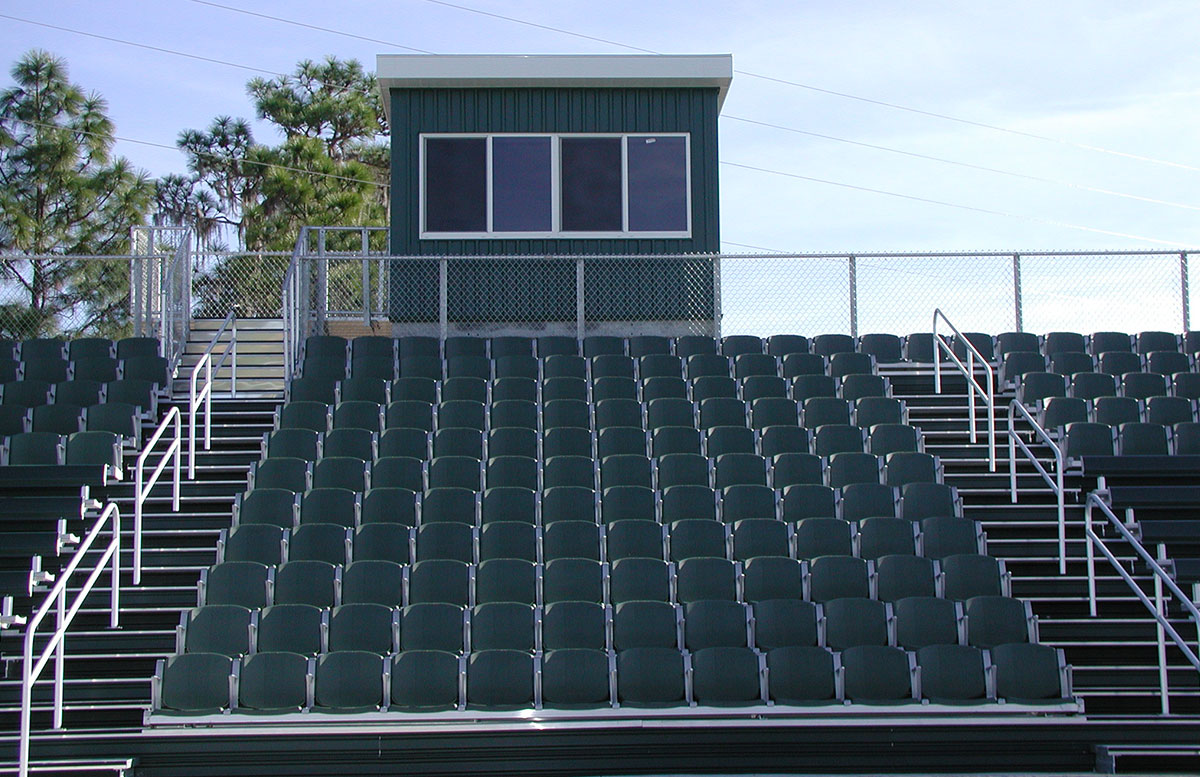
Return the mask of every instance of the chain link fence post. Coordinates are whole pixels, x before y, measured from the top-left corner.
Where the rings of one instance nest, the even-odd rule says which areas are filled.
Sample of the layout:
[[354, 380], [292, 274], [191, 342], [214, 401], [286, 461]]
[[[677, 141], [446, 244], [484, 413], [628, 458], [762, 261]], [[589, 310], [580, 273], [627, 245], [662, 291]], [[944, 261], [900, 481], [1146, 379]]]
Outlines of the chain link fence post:
[[858, 311], [857, 266], [856, 257], [851, 254], [848, 258], [849, 307], [850, 329], [850, 335], [856, 338], [858, 335]]
[[585, 283], [586, 276], [584, 259], [580, 256], [575, 263], [575, 317], [576, 325], [575, 330], [577, 339], [582, 341], [585, 335], [586, 321], [586, 306]]
[[1013, 279], [1014, 299], [1015, 331], [1024, 332], [1023, 321], [1023, 305], [1021, 275], [1021, 259], [1020, 254], [1013, 254]]
[[1181, 294], [1182, 306], [1182, 328], [1184, 332], [1190, 331], [1190, 295], [1188, 271], [1188, 252], [1180, 252], [1180, 259]]

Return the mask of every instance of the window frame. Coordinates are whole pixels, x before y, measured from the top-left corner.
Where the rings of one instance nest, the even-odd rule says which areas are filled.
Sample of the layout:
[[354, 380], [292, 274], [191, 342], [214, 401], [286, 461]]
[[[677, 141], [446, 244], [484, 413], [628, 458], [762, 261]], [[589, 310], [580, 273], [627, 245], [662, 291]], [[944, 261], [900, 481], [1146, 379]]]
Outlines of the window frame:
[[[419, 133], [418, 188], [418, 214], [419, 240], [482, 239], [486, 240], [575, 239], [690, 239], [692, 235], [692, 165], [690, 132], [650, 132], [611, 133], [596, 132], [574, 133], [502, 132], [456, 133]], [[585, 138], [619, 138], [621, 142], [621, 195], [622, 229], [618, 231], [563, 231], [562, 226], [562, 189], [561, 140]], [[427, 229], [426, 196], [427, 164], [426, 139], [486, 139], [485, 167], [486, 229], [482, 232], [432, 232]], [[494, 182], [493, 139], [498, 138], [542, 138], [550, 138], [550, 187], [551, 229], [547, 231], [496, 231], [493, 227], [493, 194]], [[686, 229], [681, 231], [630, 231], [629, 226], [629, 139], [634, 138], [682, 138], [684, 142], [684, 204], [686, 216]]]

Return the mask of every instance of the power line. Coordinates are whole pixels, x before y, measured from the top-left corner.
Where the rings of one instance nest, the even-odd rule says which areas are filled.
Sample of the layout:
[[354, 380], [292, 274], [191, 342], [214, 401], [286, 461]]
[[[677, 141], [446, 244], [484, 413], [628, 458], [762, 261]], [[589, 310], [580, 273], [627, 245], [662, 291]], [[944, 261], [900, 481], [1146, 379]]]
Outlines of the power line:
[[1041, 183], [1066, 187], [1084, 191], [1183, 209], [1200, 211], [1200, 206], [1154, 198], [1033, 175], [903, 150], [891, 147], [863, 142], [800, 129], [793, 127], [726, 114], [722, 114], [720, 118], [827, 140], [950, 165]]
[[[745, 70], [733, 69], [735, 74], [891, 109], [1009, 134], [1150, 163], [1200, 172], [1200, 168], [1181, 163], [1038, 134], [983, 122], [834, 90]], [[661, 55], [663, 52], [638, 47], [612, 40], [588, 35], [550, 25], [546, 25], [514, 17], [497, 14], [443, 0], [424, 0], [425, 2], [452, 8], [582, 39], [589, 40], [645, 53]]]
[[1002, 216], [1071, 229], [1184, 248], [1187, 244], [1079, 225], [1031, 216], [984, 208], [911, 195], [836, 181], [727, 161], [720, 161], [721, 165], [819, 183], [865, 192], [884, 195], [903, 199], [990, 215]]

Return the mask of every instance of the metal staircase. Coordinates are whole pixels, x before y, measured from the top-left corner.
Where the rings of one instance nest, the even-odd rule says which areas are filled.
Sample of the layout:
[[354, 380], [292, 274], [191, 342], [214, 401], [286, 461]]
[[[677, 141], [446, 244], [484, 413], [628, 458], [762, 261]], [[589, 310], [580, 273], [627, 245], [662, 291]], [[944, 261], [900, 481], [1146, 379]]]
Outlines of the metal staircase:
[[[283, 344], [283, 324], [281, 319], [262, 319], [238, 318], [217, 339], [217, 347], [222, 348], [236, 336], [237, 371], [236, 397], [249, 399], [256, 398], [272, 399], [282, 397], [285, 383]], [[193, 319], [173, 387], [173, 397], [187, 399], [192, 369], [208, 349], [214, 337], [222, 328], [224, 321], [220, 319]], [[227, 367], [214, 374], [213, 388], [214, 396], [229, 397], [233, 384]]]

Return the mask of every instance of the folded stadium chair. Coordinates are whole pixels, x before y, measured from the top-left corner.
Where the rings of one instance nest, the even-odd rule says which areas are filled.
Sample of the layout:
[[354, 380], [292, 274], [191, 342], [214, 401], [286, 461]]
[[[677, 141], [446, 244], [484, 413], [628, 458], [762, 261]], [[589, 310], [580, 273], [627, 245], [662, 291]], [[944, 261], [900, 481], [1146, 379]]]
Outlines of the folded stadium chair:
[[288, 542], [288, 562], [313, 560], [326, 562], [336, 566], [343, 566], [347, 564], [350, 553], [351, 535], [349, 530], [337, 524], [331, 523], [314, 523], [300, 526], [292, 532]]
[[1191, 356], [1177, 351], [1153, 351], [1146, 354], [1146, 371], [1168, 376], [1178, 372], [1189, 372], [1194, 370], [1194, 365]]
[[621, 705], [636, 707], [654, 707], [684, 705], [688, 702], [685, 680], [685, 664], [683, 654], [674, 648], [646, 647], [629, 649], [617, 653], [617, 684], [618, 700]]
[[433, 379], [418, 377], [401, 377], [391, 383], [391, 397], [393, 401], [417, 401], [426, 403], [432, 406], [438, 402], [437, 389], [437, 382]]
[[1065, 397], [1067, 392], [1068, 380], [1066, 376], [1055, 372], [1028, 372], [1020, 377], [1017, 388], [1017, 399], [1027, 406], [1033, 406], [1039, 401], [1054, 397]]
[[855, 539], [857, 555], [863, 559], [877, 560], [885, 556], [896, 554], [907, 554], [911, 555], [916, 553], [916, 533], [914, 523], [906, 519], [891, 517], [877, 516], [866, 518], [859, 522]]
[[603, 651], [608, 649], [606, 614], [604, 606], [594, 602], [572, 601], [559, 601], [545, 607], [542, 617], [542, 645], [544, 650], [549, 651], [568, 649], [584, 649]]
[[30, 409], [30, 431], [63, 435], [73, 434], [82, 430], [84, 422], [84, 412], [82, 407], [64, 404], [49, 404], [35, 407]]
[[[871, 569], [869, 563], [865, 560], [850, 556], [818, 556], [809, 562], [809, 598], [815, 602], [827, 604], [836, 599], [853, 598], [869, 598], [871, 591]], [[829, 617], [828, 606], [825, 616]]]
[[167, 358], [160, 356], [147, 356], [145, 357], [130, 357], [121, 359], [121, 377], [125, 379], [146, 380], [152, 382], [161, 389], [168, 388], [171, 376]]
[[1180, 336], [1174, 332], [1154, 331], [1145, 331], [1134, 335], [1135, 351], [1141, 354], [1147, 354], [1158, 351], [1169, 351], [1176, 352], [1180, 351], [1181, 340]]
[[1008, 585], [1002, 563], [993, 557], [975, 554], [954, 554], [941, 559], [941, 564], [944, 577], [944, 594], [947, 599], [965, 600], [978, 596], [1006, 596]]
[[397, 354], [397, 342], [391, 337], [373, 335], [369, 336], [358, 336], [349, 341], [351, 360], [362, 360], [369, 359], [373, 360], [394, 361]]
[[[587, 361], [581, 357], [572, 355], [554, 355], [543, 359], [542, 364], [543, 391], [544, 397], [547, 390], [554, 394], [556, 384], [550, 384], [550, 381], [561, 381], [562, 391], [577, 391], [579, 384], [574, 384], [571, 380], [585, 380], [587, 376]], [[554, 398], [583, 398], [572, 395]]]
[[271, 566], [277, 566], [285, 560], [284, 528], [268, 524], [243, 523], [228, 530], [222, 530], [217, 543], [217, 562], [232, 561], [251, 561]]
[[843, 689], [846, 700], [850, 702], [877, 705], [889, 705], [913, 703], [913, 665], [909, 654], [899, 648], [877, 645], [861, 645], [842, 650]]
[[542, 418], [543, 427], [547, 434], [557, 429], [570, 428], [588, 430], [591, 426], [590, 409], [588, 403], [581, 399], [557, 399], [546, 402], [543, 407]]
[[[379, 433], [383, 413], [382, 406], [373, 402], [361, 401], [344, 401], [333, 407], [332, 420], [332, 429], [339, 429], [350, 428], [363, 429], [375, 433]], [[423, 428], [416, 423], [404, 423], [395, 425]]]
[[755, 601], [752, 606], [755, 645], [759, 650], [768, 651], [783, 647], [802, 646], [816, 646], [820, 640], [818, 605], [795, 598], [783, 599], [767, 599]]
[[979, 649], [970, 646], [938, 644], [921, 647], [916, 652], [917, 664], [921, 671], [921, 697], [935, 703], [950, 704], [976, 704], [990, 701], [983, 654]]
[[[832, 453], [828, 459], [828, 483], [834, 488], [842, 488], [855, 484], [877, 484], [883, 481], [883, 457], [859, 451], [842, 451]], [[833, 427], [821, 427], [825, 429]]]
[[416, 498], [415, 489], [383, 487], [385, 488], [374, 487], [362, 496], [362, 503], [360, 507], [359, 522], [363, 524], [381, 523], [400, 524], [406, 526], [416, 526]]
[[370, 488], [399, 488], [417, 492], [425, 490], [424, 466], [422, 461], [416, 457], [404, 456], [380, 456], [371, 467], [370, 476]]
[[430, 379], [440, 382], [444, 377], [443, 371], [444, 363], [440, 356], [416, 355], [406, 356], [402, 347], [398, 361], [398, 374], [401, 379], [410, 377]]
[[608, 399], [637, 400], [638, 396], [637, 383], [630, 377], [601, 377], [594, 380], [592, 384], [592, 402], [598, 403]]
[[1069, 693], [1067, 678], [1068, 668], [1063, 660], [1062, 651], [1046, 645], [1014, 643], [993, 646], [990, 651], [995, 673], [996, 695], [1011, 703], [1039, 704], [1068, 701]]
[[1045, 372], [1047, 368], [1046, 358], [1040, 353], [1035, 351], [1017, 351], [1007, 353], [1001, 360], [998, 377], [1001, 386], [1015, 386], [1026, 373], [1037, 372]]
[[580, 352], [580, 343], [576, 338], [565, 336], [541, 336], [536, 339], [538, 357], [544, 359], [548, 357], [561, 355], [578, 356]]
[[609, 457], [621, 455], [632, 455], [645, 458], [647, 451], [647, 434], [640, 426], [634, 427], [613, 426], [600, 430], [597, 436], [597, 458], [601, 460], [602, 479], [604, 467], [603, 461]]
[[920, 452], [923, 448], [923, 443], [920, 431], [916, 427], [906, 424], [879, 424], [869, 428], [868, 449], [870, 453], [882, 457], [898, 452]]
[[581, 520], [595, 523], [597, 519], [597, 496], [592, 486], [564, 486], [554, 487], [544, 478], [545, 489], [542, 494], [541, 515], [543, 525], [562, 520]]
[[1025, 642], [1034, 642], [1035, 622], [1029, 604], [1021, 600], [999, 595], [983, 595], [966, 599], [965, 606], [967, 637], [967, 644], [981, 648], [991, 648], [997, 645]]
[[633, 648], [660, 647], [680, 649], [682, 634], [682, 620], [678, 606], [663, 601], [633, 600], [620, 603], [613, 608], [612, 621], [612, 639], [614, 650], [623, 651]]
[[[288, 402], [307, 401], [319, 402], [328, 405], [334, 404], [338, 399], [338, 382], [334, 379], [322, 376], [312, 377], [295, 377], [288, 382], [286, 390], [286, 398]], [[154, 384], [148, 381], [141, 380], [136, 383], [147, 385], [153, 391]], [[106, 390], [111, 398], [114, 387], [111, 382]], [[124, 379], [116, 383], [125, 383]]]
[[891, 644], [891, 619], [887, 603], [861, 597], [844, 597], [826, 601], [823, 606], [825, 646], [835, 650], [844, 650], [854, 647], [868, 645], [885, 646]]
[[943, 468], [939, 458], [925, 452], [897, 451], [884, 456], [885, 484], [900, 488], [909, 484], [918, 482], [937, 483], [943, 481]]
[[299, 500], [296, 493], [289, 490], [278, 488], [257, 488], [236, 498], [233, 513], [233, 527], [243, 524], [266, 524], [285, 529], [291, 529], [297, 524], [299, 512]]
[[668, 539], [669, 553], [669, 560], [679, 562], [689, 558], [712, 557], [724, 559], [728, 556], [727, 534], [725, 525], [715, 520], [699, 519], [684, 519], [671, 525]]
[[637, 372], [640, 379], [644, 382], [652, 378], [683, 378], [683, 361], [679, 356], [665, 352], [655, 352], [637, 357]]
[[672, 355], [671, 342], [670, 337], [651, 335], [630, 336], [627, 341], [629, 356], [639, 358], [654, 355]]
[[793, 353], [808, 353], [810, 349], [809, 341], [807, 337], [801, 335], [787, 334], [770, 335], [766, 340], [767, 347], [766, 352], [781, 358]]
[[479, 533], [479, 559], [481, 563], [493, 559], [507, 558], [524, 560], [533, 563], [537, 562], [537, 545], [536, 530], [533, 524], [514, 521], [502, 521], [483, 526]]
[[814, 353], [792, 353], [783, 357], [781, 364], [784, 379], [794, 379], [803, 375], [824, 375], [828, 376], [829, 372], [828, 360], [826, 356]]
[[[643, 428], [643, 415], [641, 403], [631, 398], [613, 398], [600, 401], [595, 406], [595, 426], [598, 431], [606, 428], [615, 426]], [[656, 400], [657, 404], [667, 400]]]
[[[606, 550], [605, 559], [610, 562], [624, 558], [650, 558], [665, 559], [665, 528], [653, 521], [630, 519], [624, 519], [607, 524], [605, 528], [605, 544]], [[718, 527], [722, 526], [713, 520]]]
[[746, 403], [741, 400], [727, 397], [713, 397], [699, 402], [699, 428], [707, 430], [717, 426], [747, 426], [748, 416]]
[[753, 401], [751, 405], [751, 424], [754, 429], [761, 430], [770, 426], [799, 426], [800, 415], [797, 403], [793, 400], [781, 397], [764, 397]]
[[672, 571], [667, 562], [659, 559], [635, 557], [619, 559], [611, 563], [609, 574], [609, 597], [614, 605], [633, 600], [672, 601]]
[[676, 337], [674, 350], [675, 354], [685, 359], [690, 356], [700, 354], [717, 354], [717, 343], [712, 337], [697, 335]]
[[[71, 379], [71, 372], [70, 363], [63, 357], [27, 359], [21, 362], [17, 378], [21, 380], [38, 381], [52, 384]], [[115, 379], [115, 374], [109, 379]]]
[[897, 363], [902, 361], [902, 340], [894, 334], [878, 333], [871, 333], [859, 336], [857, 346], [858, 352], [870, 355], [879, 363]]
[[814, 429], [827, 425], [850, 425], [850, 403], [843, 399], [835, 397], [811, 397], [802, 401], [801, 425], [810, 429]]
[[854, 402], [852, 417], [852, 423], [862, 428], [869, 428], [878, 424], [887, 423], [907, 423], [907, 410], [902, 400], [889, 397], [878, 397], [868, 396], [860, 398]]
[[1120, 455], [1149, 455], [1164, 456], [1169, 455], [1170, 445], [1168, 428], [1163, 425], [1154, 423], [1129, 422], [1118, 425], [1118, 448]]
[[835, 517], [839, 498], [834, 489], [827, 486], [798, 485], [785, 488], [782, 495], [782, 516], [785, 521], [794, 522], [806, 517], [819, 516]]
[[[534, 357], [527, 355], [512, 355], [496, 358], [493, 364], [494, 376], [493, 392], [501, 382], [508, 382], [515, 386], [529, 386], [523, 390], [536, 392], [536, 384], [540, 375], [540, 362]], [[504, 397], [507, 398], [523, 398], [533, 400], [532, 396], [526, 394], [519, 397]]]
[[[517, 487], [534, 491], [538, 490], [538, 464], [536, 459], [527, 457], [513, 456], [500, 456], [491, 458], [486, 462], [485, 471], [485, 488], [506, 487]], [[439, 460], [435, 459], [431, 464], [431, 466]]]
[[364, 460], [353, 457], [335, 456], [325, 456], [313, 465], [312, 474], [312, 488], [339, 488], [361, 493], [366, 491], [370, 482], [371, 468]]
[[747, 647], [750, 643], [750, 628], [749, 611], [746, 605], [728, 600], [698, 600], [685, 605], [683, 623], [685, 648], [692, 652], [717, 647]]
[[896, 641], [899, 646], [907, 650], [916, 650], [929, 645], [940, 644], [955, 645], [964, 643], [965, 635], [961, 604], [952, 600], [926, 596], [915, 596], [896, 600], [892, 605], [895, 615]]
[[239, 657], [251, 652], [252, 614], [248, 608], [236, 605], [209, 605], [181, 613], [180, 624], [177, 628], [177, 653], [213, 653], [231, 657]]
[[602, 523], [607, 525], [620, 520], [638, 520], [657, 521], [656, 492], [649, 487], [637, 485], [628, 486], [613, 486], [602, 490], [600, 503]]
[[443, 355], [446, 360], [462, 357], [486, 357], [488, 339], [474, 336], [448, 336], [443, 343]]
[[328, 431], [330, 424], [330, 406], [323, 402], [304, 400], [295, 400], [286, 403], [280, 407], [276, 414], [275, 425], [276, 429], [304, 429], [321, 433]]
[[423, 561], [434, 559], [450, 559], [468, 564], [475, 562], [475, 533], [473, 528], [467, 524], [459, 523], [422, 523], [416, 531], [416, 560]]
[[606, 353], [588, 358], [590, 379], [594, 382], [603, 378], [622, 378], [628, 380], [633, 380], [635, 376], [634, 359], [622, 354], [612, 353]]
[[937, 577], [936, 564], [931, 559], [910, 555], [885, 555], [875, 560], [876, 588], [876, 596], [880, 601], [894, 602], [911, 597], [934, 597], [937, 592]]
[[259, 615], [256, 634], [258, 652], [271, 652], [286, 651], [307, 656], [314, 656], [324, 651], [323, 639], [325, 611], [312, 605], [296, 604], [277, 604], [263, 609]]
[[[591, 431], [586, 427], [565, 426], [547, 429], [542, 440], [542, 459], [547, 460], [556, 456], [581, 456], [590, 458], [593, 456]], [[586, 417], [586, 404], [583, 411]]]
[[716, 492], [706, 485], [676, 485], [662, 489], [661, 510], [661, 520], [666, 526], [681, 520], [696, 519], [713, 520], [717, 519], [717, 505]]
[[781, 490], [789, 486], [805, 484], [818, 485], [825, 484], [825, 463], [818, 455], [808, 453], [795, 452], [777, 454], [772, 458], [771, 473], [771, 486], [777, 490]]
[[1077, 460], [1086, 455], [1102, 455], [1109, 456], [1114, 455], [1116, 444], [1116, 430], [1112, 427], [1105, 424], [1089, 423], [1070, 423], [1065, 426], [1066, 443], [1064, 452], [1067, 460]]
[[1179, 423], [1185, 423], [1194, 421], [1196, 417], [1195, 404], [1192, 400], [1178, 396], [1156, 396], [1146, 399], [1144, 407], [1143, 420], [1147, 422], [1172, 426]]
[[1098, 354], [1098, 364], [1100, 372], [1116, 376], [1120, 376], [1129, 372], [1139, 372], [1143, 370], [1143, 363], [1141, 355], [1128, 351], [1106, 351]]
[[707, 430], [705, 434], [705, 455], [712, 459], [728, 454], [756, 454], [758, 448], [754, 431], [743, 426], [716, 426]]
[[750, 453], [728, 453], [714, 457], [714, 473], [713, 484], [718, 489], [724, 489], [730, 486], [752, 485], [767, 486], [767, 466], [765, 457]]
[[970, 343], [986, 362], [995, 362], [995, 350], [993, 337], [985, 333], [973, 332], [967, 332], [960, 335], [955, 335], [952, 342], [953, 352], [962, 360], [967, 361], [968, 348], [965, 343]]
[[1171, 376], [1171, 395], [1179, 397], [1184, 397], [1194, 400], [1200, 400], [1200, 373], [1192, 372], [1185, 373], [1177, 373]]
[[469, 378], [478, 380], [489, 381], [492, 377], [492, 364], [490, 359], [481, 355], [460, 355], [446, 358], [445, 367], [445, 379], [448, 381], [460, 378]]
[[571, 486], [587, 488], [594, 488], [596, 483], [595, 461], [589, 457], [579, 456], [553, 456], [545, 460], [543, 470], [543, 487], [547, 489], [566, 486]]
[[731, 377], [724, 375], [709, 375], [686, 381], [691, 388], [691, 401], [698, 403], [707, 399], [721, 397], [738, 398], [738, 382]]
[[740, 387], [740, 396], [743, 400], [751, 404], [760, 399], [769, 398], [785, 398], [789, 397], [788, 382], [784, 379], [775, 375], [754, 375], [737, 381]]
[[853, 337], [843, 334], [821, 334], [812, 338], [810, 342], [811, 352], [828, 357], [838, 353], [855, 352], [855, 342]]
[[920, 522], [922, 546], [922, 555], [931, 559], [943, 559], [951, 555], [964, 554], [983, 554], [985, 550], [985, 536], [979, 523], [970, 519], [946, 515], [923, 518]]
[[410, 427], [387, 428], [378, 439], [378, 458], [393, 457], [409, 457], [424, 461], [430, 459], [430, 436], [427, 431]]
[[537, 490], [515, 486], [503, 486], [501, 487], [488, 487], [483, 493], [481, 501], [481, 523], [485, 526], [494, 523], [518, 523], [531, 525], [536, 524]]
[[410, 527], [397, 523], [372, 523], [362, 525], [354, 532], [353, 551], [355, 561], [380, 560], [406, 565], [412, 562], [413, 533]]
[[848, 401], [855, 402], [864, 397], [890, 397], [891, 391], [890, 381], [885, 377], [878, 375], [857, 373], [847, 375], [839, 381], [839, 395]]
[[373, 603], [392, 608], [403, 605], [405, 567], [393, 562], [382, 560], [356, 560], [345, 568], [342, 580], [342, 605], [360, 602]]
[[733, 377], [740, 380], [755, 376], [763, 376], [778, 377], [780, 372], [780, 364], [778, 359], [772, 355], [761, 353], [744, 353], [733, 357]]
[[611, 336], [593, 335], [583, 338], [583, 355], [588, 358], [604, 355], [625, 355], [625, 342], [621, 337]]
[[328, 651], [359, 650], [382, 656], [393, 654], [397, 650], [396, 639], [399, 623], [399, 611], [383, 605], [372, 603], [351, 603], [332, 608], [328, 628]]
[[152, 707], [158, 712], [192, 715], [216, 714], [230, 708], [232, 704], [233, 661], [230, 657], [211, 653], [189, 653], [173, 656], [158, 663], [152, 685]]
[[750, 603], [774, 599], [808, 599], [806, 590], [807, 564], [792, 558], [769, 556], [761, 556], [749, 559], [746, 563], [743, 572], [743, 600]]
[[1152, 396], [1157, 396], [1167, 394], [1169, 387], [1169, 382], [1166, 376], [1147, 372], [1127, 372], [1121, 376], [1120, 395], [1144, 400]]
[[470, 616], [470, 642], [472, 651], [509, 650], [533, 653], [537, 647], [535, 620], [535, 608], [530, 604], [506, 601], [482, 603], [472, 608]]
[[606, 600], [605, 569], [599, 561], [585, 558], [559, 558], [548, 561], [543, 572], [543, 602], [548, 606], [556, 602], [571, 601], [579, 601], [602, 603]]
[[691, 382], [703, 377], [733, 377], [731, 366], [731, 360], [727, 357], [715, 354], [697, 354], [686, 357], [684, 362], [686, 377]]
[[18, 380], [3, 384], [0, 388], [0, 403], [29, 408], [49, 404], [50, 400], [52, 384], [45, 381], [33, 380]]
[[914, 521], [936, 516], [962, 516], [962, 501], [955, 487], [939, 483], [911, 483], [904, 486], [901, 492], [901, 516]]
[[407, 605], [400, 610], [400, 642], [401, 656], [416, 651], [438, 651], [455, 656], [466, 653], [466, 634], [465, 627], [467, 612], [462, 606], [443, 602], [426, 602]]
[[331, 523], [348, 528], [352, 528], [357, 525], [361, 496], [357, 493], [345, 488], [314, 488], [302, 495], [300, 500], [299, 521], [301, 525], [309, 523]]
[[995, 352], [997, 356], [1002, 358], [1006, 353], [1014, 351], [1040, 351], [1041, 347], [1038, 336], [1028, 332], [1003, 332], [995, 336]]
[[115, 380], [121, 377], [121, 365], [115, 357], [91, 357], [72, 359], [69, 374], [73, 376], [85, 376], [89, 379], [102, 382]]
[[852, 555], [853, 528], [849, 522], [837, 518], [821, 517], [804, 518], [795, 525], [794, 545], [795, 557], [804, 560], [810, 560], [820, 556]]
[[1117, 394], [1118, 384], [1116, 377], [1102, 373], [1097, 372], [1093, 373], [1077, 373], [1071, 377], [1071, 385], [1068, 396], [1090, 400], [1103, 396], [1113, 396]]
[[1087, 400], [1076, 397], [1051, 397], [1045, 401], [1040, 414], [1040, 421], [1043, 427], [1052, 433], [1060, 430], [1069, 423], [1086, 422], [1090, 419]]
[[833, 378], [842, 379], [854, 375], [875, 373], [877, 368], [874, 357], [864, 353], [837, 353], [830, 356], [829, 367], [829, 373]]
[[[543, 527], [542, 546], [543, 558], [547, 563], [557, 558], [579, 558], [597, 561], [601, 560], [600, 549], [601, 545], [600, 530], [597, 524], [587, 521], [555, 521]], [[641, 524], [648, 522], [635, 522]]]
[[685, 399], [689, 396], [686, 382], [682, 378], [674, 377], [655, 377], [642, 380], [640, 395], [641, 401], [648, 402], [656, 399], [669, 398]]
[[[472, 576], [470, 566], [463, 562], [451, 559], [419, 560], [409, 568], [408, 604], [416, 604], [430, 602], [438, 602], [466, 607], [472, 605]], [[420, 546], [418, 539], [418, 551]]]
[[0, 436], [9, 436], [29, 432], [29, 409], [18, 405], [0, 405]]
[[786, 426], [767, 426], [759, 431], [759, 452], [766, 457], [771, 458], [784, 453], [810, 453], [811, 443], [808, 430], [800, 427]]
[[539, 459], [538, 448], [538, 435], [536, 429], [517, 427], [505, 427], [491, 429], [487, 435], [486, 446], [489, 456], [520, 456], [535, 459]]
[[870, 517], [897, 517], [901, 491], [874, 481], [846, 484], [841, 490], [840, 514], [845, 521], [858, 522]]
[[1054, 353], [1049, 356], [1049, 366], [1051, 372], [1061, 374], [1069, 378], [1078, 372], [1098, 372], [1098, 365], [1090, 354], [1071, 351]]
[[768, 675], [768, 698], [777, 705], [808, 706], [839, 703], [833, 653], [822, 647], [810, 646], [788, 646], [772, 649], [766, 656]]
[[305, 656], [291, 652], [262, 652], [242, 658], [238, 678], [237, 712], [250, 712], [266, 714], [281, 714], [302, 711], [307, 705], [307, 693], [309, 673], [308, 660]]
[[359, 713], [379, 710], [383, 704], [383, 666], [380, 656], [364, 651], [341, 651], [327, 653], [318, 657], [314, 677], [314, 712]]
[[1084, 335], [1074, 332], [1050, 332], [1041, 337], [1042, 343], [1041, 351], [1048, 356], [1063, 352], [1087, 352], [1087, 343]]
[[251, 609], [259, 609], [270, 604], [270, 591], [269, 568], [265, 565], [253, 562], [239, 561], [230, 561], [215, 565], [202, 571], [198, 589], [198, 605], [202, 606], [216, 604], [235, 604]]
[[608, 656], [598, 649], [564, 648], [547, 652], [543, 655], [540, 672], [542, 680], [541, 691], [543, 704], [548, 707], [577, 709], [597, 708], [610, 706], [612, 702], [612, 686]]
[[792, 527], [787, 523], [771, 519], [747, 519], [733, 522], [730, 527], [733, 556], [734, 561], [744, 562], [754, 558], [765, 556], [774, 556], [789, 557], [794, 555], [792, 547]]
[[112, 402], [84, 408], [84, 426], [87, 431], [102, 431], [117, 434], [125, 444], [140, 449], [141, 443], [141, 424], [136, 407], [125, 403]]
[[474, 428], [462, 427], [441, 427], [433, 434], [433, 459], [449, 456], [473, 458], [480, 462], [484, 457], [483, 444], [484, 439], [482, 431]]
[[661, 427], [651, 432], [651, 453], [657, 459], [673, 454], [681, 453], [698, 455], [701, 451], [701, 439], [699, 431], [693, 427]]
[[1102, 331], [1093, 333], [1087, 338], [1089, 352], [1096, 356], [1108, 351], [1133, 351], [1133, 339], [1127, 333], [1119, 332]]
[[720, 351], [723, 355], [735, 358], [745, 354], [764, 354], [764, 344], [761, 338], [751, 335], [730, 335], [721, 339]]
[[683, 426], [698, 428], [695, 407], [691, 402], [679, 399], [657, 399], [646, 404], [646, 428], [652, 431], [667, 426]]
[[[932, 364], [936, 359], [947, 362], [948, 358], [944, 352], [939, 350], [935, 355], [935, 347], [932, 333], [924, 332], [908, 334], [904, 339], [904, 357], [907, 362], [921, 364]], [[941, 339], [946, 340], [944, 334]]]

